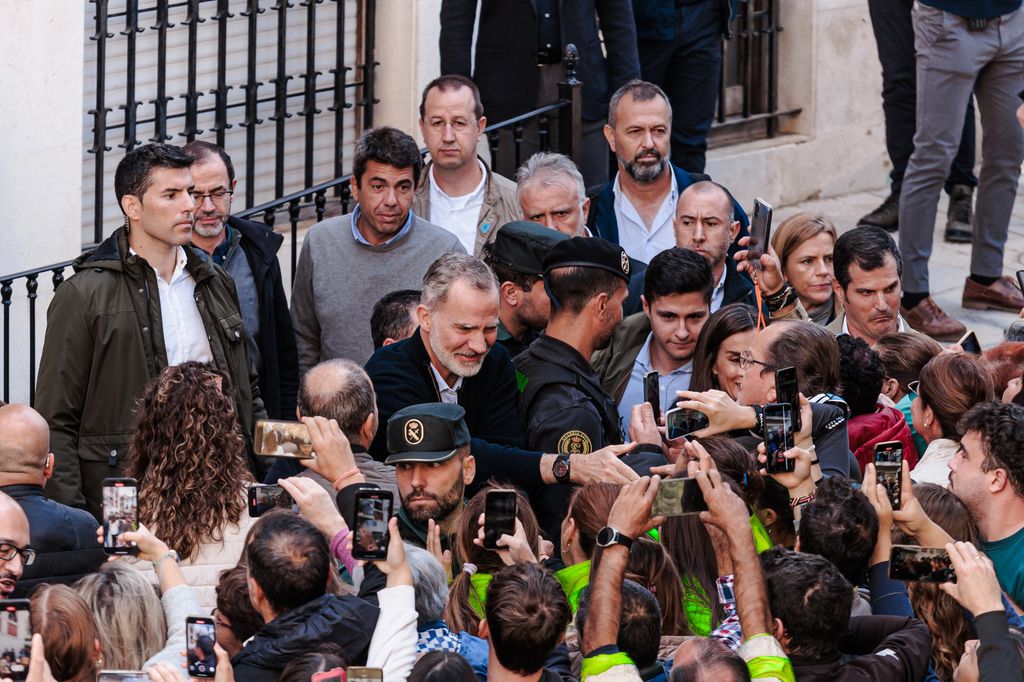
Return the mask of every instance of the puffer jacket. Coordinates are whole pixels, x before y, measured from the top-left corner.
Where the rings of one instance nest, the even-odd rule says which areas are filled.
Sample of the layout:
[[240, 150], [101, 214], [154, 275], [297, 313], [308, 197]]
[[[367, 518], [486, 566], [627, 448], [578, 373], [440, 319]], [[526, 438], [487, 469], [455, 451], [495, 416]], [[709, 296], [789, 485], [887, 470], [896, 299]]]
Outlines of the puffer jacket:
[[283, 668], [296, 657], [316, 650], [324, 643], [331, 642], [341, 647], [341, 655], [349, 665], [360, 665], [365, 663], [369, 646], [379, 615], [377, 607], [357, 597], [326, 594], [286, 613], [263, 626], [231, 661], [235, 678], [247, 682], [274, 682]]
[[[98, 517], [102, 478], [121, 475], [132, 434], [136, 405], [147, 383], [167, 365], [155, 271], [140, 256], [130, 254], [123, 228], [117, 230], [94, 251], [82, 255], [73, 264], [75, 274], [58, 287], [47, 313], [47, 327], [41, 358], [35, 407], [50, 425], [51, 448], [56, 457], [54, 474], [45, 488], [48, 496], [69, 506], [86, 507]], [[186, 268], [195, 280], [195, 299], [209, 339], [214, 364], [230, 376], [235, 388], [235, 406], [244, 433], [249, 441], [256, 419], [265, 417], [256, 376], [251, 367], [244, 328], [232, 279], [221, 268], [208, 264], [186, 246]]]
[[916, 466], [918, 459], [911, 432], [900, 410], [879, 404], [875, 412], [852, 417], [848, 423], [849, 445], [857, 460], [862, 474], [867, 464], [874, 462], [874, 449], [877, 444], [889, 441], [900, 441], [903, 446], [903, 458], [907, 460], [911, 469]]

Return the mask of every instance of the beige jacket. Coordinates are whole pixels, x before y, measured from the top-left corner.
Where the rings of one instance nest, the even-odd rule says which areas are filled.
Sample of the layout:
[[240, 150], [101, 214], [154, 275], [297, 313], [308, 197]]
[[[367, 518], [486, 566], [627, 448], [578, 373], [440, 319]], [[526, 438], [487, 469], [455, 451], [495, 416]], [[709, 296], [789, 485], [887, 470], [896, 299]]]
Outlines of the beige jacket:
[[[517, 185], [512, 181], [490, 170], [481, 158], [487, 177], [484, 199], [479, 219], [473, 254], [479, 257], [484, 245], [493, 240], [498, 230], [506, 223], [522, 219], [522, 214], [517, 195]], [[428, 222], [430, 218], [430, 169], [433, 162], [428, 162], [422, 172], [420, 182], [414, 197], [413, 212]]]

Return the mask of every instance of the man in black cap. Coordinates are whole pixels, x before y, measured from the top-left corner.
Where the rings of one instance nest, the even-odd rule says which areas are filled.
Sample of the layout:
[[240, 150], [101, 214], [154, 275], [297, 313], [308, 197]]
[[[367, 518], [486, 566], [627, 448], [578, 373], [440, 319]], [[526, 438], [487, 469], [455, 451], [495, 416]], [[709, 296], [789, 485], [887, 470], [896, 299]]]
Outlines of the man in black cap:
[[569, 238], [564, 234], [529, 221], [514, 221], [503, 226], [493, 242], [484, 246], [483, 259], [493, 270], [498, 279], [500, 288], [499, 319], [496, 341], [505, 347], [513, 358], [525, 350], [546, 326], [550, 311], [549, 298], [542, 285], [543, 260], [554, 245]]
[[[573, 237], [555, 245], [544, 260], [544, 286], [550, 298], [551, 312], [546, 331], [515, 361], [520, 392], [518, 408], [527, 432], [528, 447], [558, 454], [554, 471], [558, 483], [568, 482], [569, 467], [559, 468], [560, 463], [568, 465], [569, 455], [590, 453], [603, 447], [623, 443], [623, 435], [616, 403], [603, 389], [601, 379], [590, 364], [593, 353], [607, 345], [623, 316], [622, 304], [626, 296], [630, 273], [629, 259], [623, 248], [600, 238]], [[565, 486], [552, 486], [546, 490], [536, 509], [543, 528], [551, 532], [553, 525], [558, 523], [567, 490]], [[643, 468], [662, 463], [660, 439], [647, 438], [651, 444], [638, 446], [645, 452], [656, 455], [657, 460], [637, 463]]]

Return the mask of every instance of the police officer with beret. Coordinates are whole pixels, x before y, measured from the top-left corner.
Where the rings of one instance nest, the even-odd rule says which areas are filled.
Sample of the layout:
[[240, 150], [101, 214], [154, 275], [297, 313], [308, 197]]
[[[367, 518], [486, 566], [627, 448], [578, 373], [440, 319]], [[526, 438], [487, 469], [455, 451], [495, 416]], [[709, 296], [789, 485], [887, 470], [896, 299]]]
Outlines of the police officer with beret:
[[495, 273], [500, 285], [500, 303], [497, 342], [505, 347], [511, 358], [516, 357], [534, 342], [547, 324], [550, 308], [549, 299], [542, 282], [543, 260], [557, 243], [570, 239], [567, 235], [539, 224], [526, 221], [514, 221], [502, 226], [492, 243], [485, 244], [482, 257]]
[[[592, 354], [607, 345], [617, 325], [621, 322], [630, 274], [630, 259], [621, 247], [600, 238], [573, 237], [555, 245], [544, 260], [544, 285], [550, 300], [551, 311], [546, 331], [523, 353], [514, 359], [520, 393], [518, 409], [526, 430], [529, 447], [559, 454], [552, 469], [559, 483], [569, 482], [569, 455], [590, 453], [605, 446], [624, 442], [616, 401], [603, 390], [600, 377], [590, 364]], [[536, 510], [542, 527], [550, 533], [556, 533], [568, 487], [549, 486]], [[640, 451], [623, 458], [643, 476], [651, 466], [665, 463], [660, 442], [638, 446]]]

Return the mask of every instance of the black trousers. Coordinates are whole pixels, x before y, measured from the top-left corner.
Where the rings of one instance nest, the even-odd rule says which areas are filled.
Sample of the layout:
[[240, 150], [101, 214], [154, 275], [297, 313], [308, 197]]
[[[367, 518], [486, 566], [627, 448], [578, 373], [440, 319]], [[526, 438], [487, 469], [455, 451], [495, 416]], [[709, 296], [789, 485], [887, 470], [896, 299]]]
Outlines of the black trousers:
[[[913, 142], [916, 126], [916, 61], [914, 43], [915, 37], [911, 16], [913, 0], [867, 0], [882, 69], [883, 87], [882, 93], [887, 151], [893, 166], [890, 176], [893, 193], [899, 193], [906, 168], [914, 148]], [[968, 103], [960, 145], [947, 175], [945, 189], [948, 193], [954, 184], [977, 186], [978, 182], [973, 170], [975, 161], [975, 117], [973, 98]]]
[[698, 3], [676, 7], [675, 39], [671, 41], [649, 40], [638, 40], [638, 49], [643, 79], [658, 85], [665, 91], [672, 106], [671, 159], [674, 164], [690, 172], [702, 173], [705, 167], [706, 139], [714, 117], [718, 97], [722, 59], [722, 27], [721, 4], [719, 0], [708, 0]]

